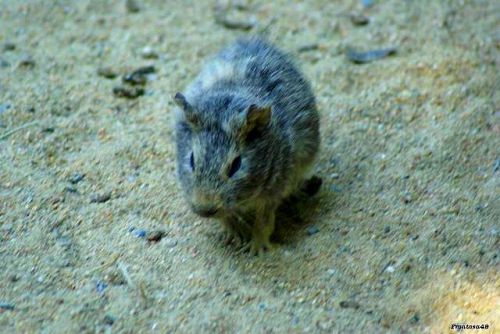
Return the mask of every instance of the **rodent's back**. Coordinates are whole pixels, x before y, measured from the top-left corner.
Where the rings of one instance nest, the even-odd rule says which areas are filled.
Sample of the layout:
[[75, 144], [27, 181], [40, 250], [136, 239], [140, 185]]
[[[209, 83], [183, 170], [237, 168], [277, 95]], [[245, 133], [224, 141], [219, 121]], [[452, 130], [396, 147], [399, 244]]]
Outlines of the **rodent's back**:
[[264, 105], [271, 105], [273, 110], [272, 114], [274, 130], [282, 133], [291, 143], [290, 152], [295, 164], [300, 164], [312, 161], [319, 147], [319, 117], [316, 107], [315, 99], [310, 86], [288, 56], [262, 39], [254, 37], [241, 39], [221, 51], [206, 65], [198, 77], [188, 89], [186, 95], [191, 99], [217, 91], [231, 92], [254, 99]]
[[271, 102], [275, 107], [282, 106], [289, 112], [294, 113], [307, 108], [315, 104], [314, 96], [308, 83], [297, 69], [288, 56], [260, 38], [251, 38], [249, 39], [241, 39], [227, 48], [221, 51], [218, 57], [222, 60], [239, 65], [245, 65], [238, 74], [242, 75], [230, 83], [235, 84], [251, 90], [255, 94], [267, 102]]

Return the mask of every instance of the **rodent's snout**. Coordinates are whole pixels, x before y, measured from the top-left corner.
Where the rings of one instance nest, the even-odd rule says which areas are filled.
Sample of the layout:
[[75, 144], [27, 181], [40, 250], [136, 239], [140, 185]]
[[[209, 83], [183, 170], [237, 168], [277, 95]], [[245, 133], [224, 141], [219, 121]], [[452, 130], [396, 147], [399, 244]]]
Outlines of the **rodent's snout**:
[[205, 218], [212, 217], [218, 212], [218, 209], [216, 207], [210, 206], [193, 206], [192, 208], [194, 212], [200, 216]]
[[200, 189], [196, 189], [193, 193], [190, 201], [192, 210], [193, 212], [202, 217], [208, 218], [209, 217], [213, 217], [220, 213], [220, 196], [212, 192], [206, 191], [201, 191]]

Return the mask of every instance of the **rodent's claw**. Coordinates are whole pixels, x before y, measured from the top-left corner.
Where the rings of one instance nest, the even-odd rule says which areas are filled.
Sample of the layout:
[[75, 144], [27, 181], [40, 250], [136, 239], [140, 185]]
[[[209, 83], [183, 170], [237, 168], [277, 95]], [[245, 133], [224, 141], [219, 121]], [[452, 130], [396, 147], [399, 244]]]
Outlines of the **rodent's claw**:
[[271, 251], [274, 247], [270, 241], [258, 238], [254, 238], [251, 242], [250, 247], [250, 252], [252, 255], [256, 255], [260, 257], [264, 255], [265, 251]]
[[225, 244], [227, 246], [233, 243], [237, 246], [235, 247], [239, 247], [243, 245], [243, 239], [236, 233], [234, 233], [230, 231], [224, 231], [221, 235], [220, 239], [222, 240], [223, 244]]
[[232, 229], [227, 229], [221, 233], [220, 238], [221, 242], [225, 245], [228, 246], [232, 244], [237, 248], [243, 248], [243, 250], [240, 249], [241, 252], [250, 250], [249, 249], [249, 247], [245, 247], [248, 245], [249, 238], [249, 234], [245, 234], [243, 230], [238, 230], [231, 228]]
[[223, 244], [227, 246], [227, 245], [231, 244], [234, 239], [234, 235], [233, 234], [226, 231], [222, 233], [220, 239], [222, 240]]

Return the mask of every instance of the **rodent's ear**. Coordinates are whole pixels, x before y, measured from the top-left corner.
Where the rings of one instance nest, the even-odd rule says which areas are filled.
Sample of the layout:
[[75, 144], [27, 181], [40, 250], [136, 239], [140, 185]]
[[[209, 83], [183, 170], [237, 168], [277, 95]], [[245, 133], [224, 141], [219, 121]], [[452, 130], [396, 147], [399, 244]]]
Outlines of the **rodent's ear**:
[[271, 106], [265, 107], [260, 107], [252, 103], [248, 109], [246, 115], [246, 125], [252, 128], [252, 129], [257, 127], [259, 128], [267, 126], [270, 121], [271, 117]]
[[195, 128], [199, 126], [200, 122], [199, 118], [194, 109], [189, 103], [186, 98], [182, 93], [179, 92], [175, 94], [174, 99], [175, 103], [181, 108], [184, 113], [187, 122], [191, 124]]
[[182, 93], [178, 92], [174, 95], [174, 97], [173, 98], [175, 102], [180, 108], [184, 110], [189, 108], [191, 107], [187, 101], [185, 97]]
[[257, 106], [259, 105], [251, 104], [245, 112], [245, 119], [242, 127], [240, 130], [240, 135], [243, 139], [247, 140], [251, 140], [258, 136], [263, 129], [270, 123], [272, 111], [271, 106], [263, 107]]

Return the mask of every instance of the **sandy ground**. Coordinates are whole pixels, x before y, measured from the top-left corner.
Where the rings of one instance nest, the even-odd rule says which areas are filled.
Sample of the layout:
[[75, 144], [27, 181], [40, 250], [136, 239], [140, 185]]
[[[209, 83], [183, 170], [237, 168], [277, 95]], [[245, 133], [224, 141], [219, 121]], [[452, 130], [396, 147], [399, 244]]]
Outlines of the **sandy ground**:
[[[187, 333], [417, 332], [448, 333], [452, 324], [489, 324], [488, 333], [500, 330], [499, 238], [500, 234], [500, 119], [499, 36], [500, 8], [497, 1], [375, 1], [367, 8], [359, 1], [308, 1], [297, 5], [287, 1], [254, 1], [245, 9], [231, 9], [231, 20], [254, 18], [257, 24], [247, 33], [215, 23], [211, 1], [140, 1], [137, 13], [126, 9], [123, 1], [38, 1], [2, 0], [0, 10], [0, 333], [112, 333], [172, 332]], [[181, 196], [175, 173], [175, 153], [171, 127], [172, 95], [186, 85], [201, 67], [204, 58], [241, 35], [260, 32], [295, 57], [314, 87], [322, 117], [322, 148], [316, 171], [325, 181], [320, 193], [296, 209], [301, 219], [296, 218], [277, 249], [259, 259], [220, 242], [221, 225], [191, 214]], [[156, 72], [148, 75], [143, 95], [129, 100], [112, 93], [124, 74], [145, 65], [155, 65]], [[348, 47], [366, 50], [397, 46], [397, 54], [360, 66], [345, 58]], [[353, 24], [350, 13], [364, 14], [370, 21], [364, 25]]]

